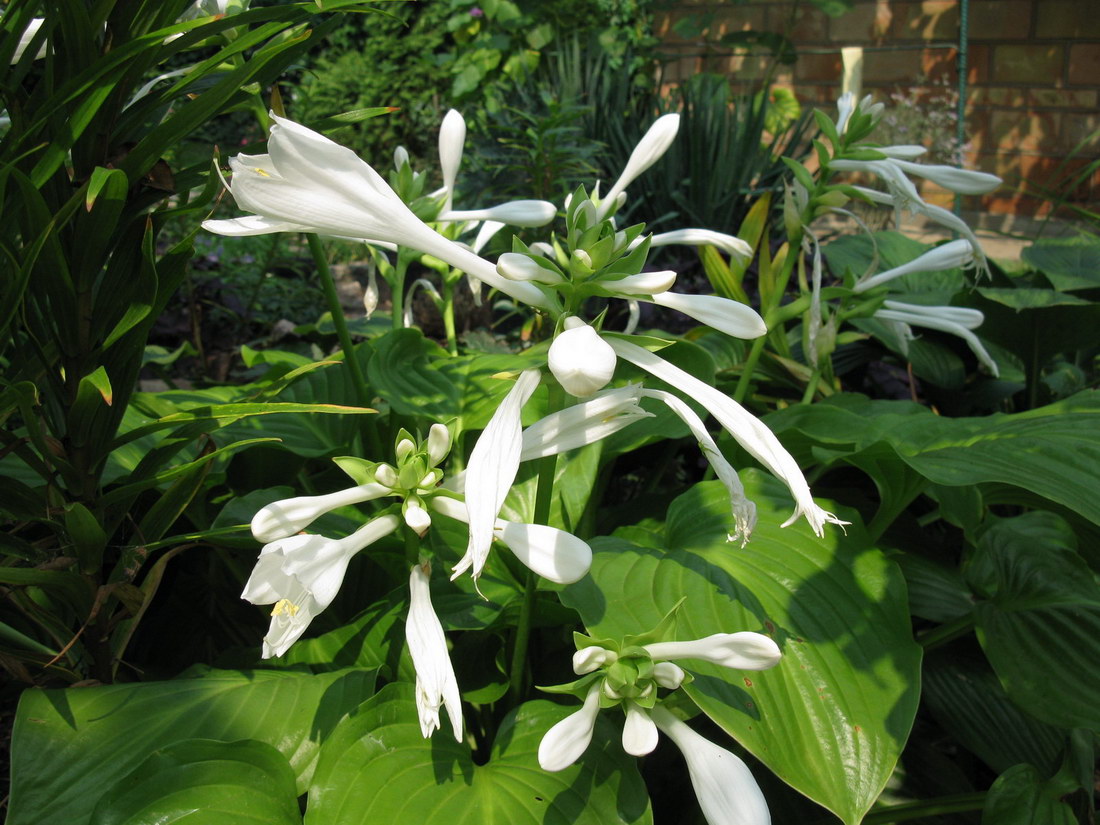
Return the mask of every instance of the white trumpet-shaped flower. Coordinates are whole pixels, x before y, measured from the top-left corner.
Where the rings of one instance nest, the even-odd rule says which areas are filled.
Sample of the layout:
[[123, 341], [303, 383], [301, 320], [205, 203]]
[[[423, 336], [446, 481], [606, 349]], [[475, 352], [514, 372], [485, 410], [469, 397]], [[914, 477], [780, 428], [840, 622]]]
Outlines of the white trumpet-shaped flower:
[[643, 396], [654, 398], [663, 402], [688, 426], [718, 478], [726, 488], [729, 495], [734, 522], [734, 528], [728, 537], [729, 541], [741, 541], [742, 547], [748, 541], [755, 526], [757, 517], [755, 504], [748, 499], [736, 471], [723, 456], [714, 440], [707, 431], [703, 422], [685, 402], [670, 393], [657, 390], [643, 390]]
[[960, 194], [969, 195], [985, 194], [994, 190], [1004, 182], [997, 175], [944, 165], [916, 164], [903, 159], [890, 159], [892, 163], [905, 173], [923, 177], [950, 191]]
[[522, 431], [521, 462], [560, 453], [602, 440], [639, 419], [653, 416], [640, 407], [639, 402], [642, 392], [641, 386], [637, 384], [599, 392], [587, 400], [546, 416]]
[[406, 639], [416, 674], [415, 698], [422, 735], [427, 738], [440, 727], [439, 708], [445, 706], [456, 741], [462, 742], [462, 722], [460, 694], [443, 630], [432, 604], [430, 593], [430, 563], [413, 565], [409, 580], [410, 606], [406, 626]]
[[680, 116], [676, 114], [667, 114], [656, 120], [635, 147], [622, 173], [601, 201], [597, 214], [598, 220], [606, 217], [613, 207], [617, 207], [620, 203], [619, 198], [629, 184], [650, 167], [666, 152], [678, 132]]
[[376, 482], [361, 485], [325, 495], [295, 497], [274, 502], [263, 507], [255, 514], [251, 522], [251, 531], [256, 540], [266, 544], [298, 533], [319, 517], [337, 508], [378, 498], [391, 493], [391, 488]]
[[656, 748], [658, 741], [658, 730], [650, 716], [643, 708], [636, 703], [631, 701], [624, 702], [626, 717], [622, 737], [622, 743], [624, 751], [635, 756], [646, 756]]
[[[550, 526], [515, 522], [497, 518], [493, 526], [493, 536], [501, 541], [521, 562], [538, 576], [560, 584], [574, 583], [586, 575], [591, 565], [592, 551], [587, 543], [567, 532]], [[460, 501], [442, 496], [431, 499], [430, 505], [437, 512], [463, 522], [468, 522], [468, 510]], [[456, 567], [457, 575], [466, 569]]]
[[933, 248], [909, 262], [861, 280], [853, 288], [854, 292], [861, 293], [900, 277], [916, 272], [938, 271], [971, 266], [974, 261], [974, 252], [970, 240], [958, 239]]
[[440, 164], [446, 195], [443, 211], [449, 211], [452, 207], [455, 183], [462, 158], [466, 133], [466, 126], [463, 116], [456, 109], [450, 109], [444, 117], [440, 129], [438, 143]]
[[733, 633], [720, 633], [696, 640], [651, 643], [643, 646], [647, 653], [655, 660], [665, 661], [683, 659], [698, 659], [733, 669], [746, 670], [764, 670], [776, 666], [783, 656], [777, 644], [769, 636], [749, 631]]
[[546, 295], [534, 285], [510, 281], [498, 275], [494, 266], [463, 246], [440, 235], [415, 216], [377, 172], [351, 151], [306, 127], [272, 114], [274, 122], [268, 139], [268, 155], [238, 155], [229, 161], [234, 176], [228, 186], [239, 207], [256, 214], [230, 220], [208, 220], [202, 224], [208, 231], [226, 235], [251, 235], [288, 231], [314, 232], [319, 234], [395, 244], [430, 254], [523, 302], [544, 309], [551, 307]]
[[663, 707], [657, 706], [650, 711], [650, 716], [658, 728], [674, 742], [684, 755], [693, 787], [703, 813], [709, 825], [770, 825], [771, 820], [766, 801], [749, 769], [739, 757], [701, 736]]
[[694, 295], [666, 292], [642, 299], [683, 313], [719, 331], [738, 338], [747, 339], [757, 338], [767, 333], [767, 326], [758, 313], [747, 305], [733, 300], [711, 295]]
[[650, 296], [665, 293], [674, 285], [677, 276], [676, 272], [670, 270], [644, 272], [605, 282], [606, 287], [620, 296]]
[[317, 535], [295, 535], [269, 543], [263, 547], [254, 569], [242, 593], [242, 598], [255, 604], [273, 604], [270, 629], [263, 642], [263, 657], [281, 656], [304, 632], [314, 617], [328, 607], [337, 594], [351, 558], [365, 547], [395, 530], [400, 522], [396, 516], [388, 515], [373, 520], [343, 539], [332, 539]]
[[613, 376], [617, 360], [615, 353], [593, 328], [574, 316], [565, 320], [565, 329], [557, 335], [548, 351], [548, 365], [551, 372], [568, 393], [579, 398], [586, 398], [603, 389]]
[[547, 201], [527, 199], [508, 202], [488, 208], [475, 210], [446, 210], [439, 215], [437, 220], [454, 222], [463, 221], [494, 221], [519, 227], [541, 227], [552, 221], [556, 215], [557, 209], [553, 204]]
[[465, 493], [469, 527], [469, 540], [466, 553], [453, 570], [452, 579], [469, 569], [476, 579], [480, 574], [489, 551], [497, 516], [518, 470], [522, 448], [521, 429], [521, 410], [539, 385], [540, 377], [539, 371], [533, 369], [522, 372], [512, 388], [502, 401], [476, 443], [467, 466], [465, 480]]
[[704, 407], [742, 447], [785, 483], [795, 500], [795, 512], [782, 526], [787, 526], [804, 515], [816, 534], [822, 536], [825, 523], [846, 524], [814, 502], [806, 481], [797, 463], [768, 428], [738, 403], [718, 390], [647, 350], [621, 339], [611, 338], [607, 340], [619, 357], [623, 358], [669, 384]]
[[541, 740], [538, 751], [539, 764], [545, 770], [553, 772], [563, 770], [581, 757], [591, 741], [600, 706], [600, 684], [594, 684], [589, 690], [584, 701], [582, 708], [559, 721], [547, 731]]
[[[651, 247], [671, 245], [686, 245], [697, 246], [708, 245], [717, 247], [731, 257], [744, 261], [750, 259], [753, 253], [752, 247], [745, 241], [738, 237], [706, 229], [696, 228], [687, 228], [655, 234], [651, 238], [650, 243]], [[631, 249], [641, 243], [641, 236], [631, 244]]]
[[901, 341], [904, 347], [913, 336], [911, 325], [947, 332], [963, 339], [982, 365], [995, 377], [999, 376], [998, 366], [979, 339], [972, 331], [983, 323], [984, 317], [980, 311], [966, 308], [945, 306], [923, 306], [888, 300], [884, 302], [884, 308], [875, 312], [874, 317], [880, 320], [896, 323], [901, 326]]

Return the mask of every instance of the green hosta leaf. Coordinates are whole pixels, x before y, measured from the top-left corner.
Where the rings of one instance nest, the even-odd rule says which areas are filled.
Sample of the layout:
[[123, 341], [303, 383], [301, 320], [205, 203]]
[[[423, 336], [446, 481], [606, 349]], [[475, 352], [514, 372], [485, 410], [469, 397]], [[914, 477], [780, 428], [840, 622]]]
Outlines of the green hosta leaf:
[[870, 546], [860, 525], [849, 526], [847, 536], [832, 526], [820, 540], [803, 523], [780, 529], [792, 506], [783, 486], [763, 473], [748, 470], [743, 475], [749, 497], [757, 503], [760, 521], [746, 548], [725, 542], [732, 523], [726, 491], [718, 482], [699, 484], [671, 504], [660, 550], [617, 538], [596, 539], [591, 577], [562, 591], [563, 602], [578, 609], [591, 636], [618, 637], [650, 628], [684, 596], [674, 639], [692, 639], [720, 632], [751, 630], [771, 634], [783, 650], [784, 660], [767, 672], [737, 672], [692, 660], [680, 663], [698, 677], [685, 690], [706, 713], [787, 782], [849, 823], [857, 823], [876, 799], [900, 754], [916, 710], [920, 652], [911, 639], [903, 578], [895, 565]]
[[420, 733], [412, 685], [398, 683], [387, 686], [340, 726], [325, 743], [310, 791], [306, 819], [308, 825], [364, 825], [379, 822], [428, 823], [568, 823], [572, 825], [613, 825], [652, 822], [647, 795], [632, 758], [623, 753], [618, 734], [607, 720], [601, 719], [592, 744], [578, 763], [556, 774], [541, 770], [536, 755], [541, 736], [556, 722], [575, 709], [543, 701], [527, 702], [507, 717], [499, 728], [488, 763], [476, 766], [466, 745], [453, 741], [447, 724], [428, 741]]
[[1020, 414], [1000, 414], [970, 418], [943, 418], [909, 402], [874, 401], [854, 394], [839, 395], [817, 405], [795, 407], [767, 416], [767, 422], [795, 455], [813, 462], [818, 443], [835, 450], [833, 459], [883, 440], [890, 444], [904, 462], [933, 482], [950, 487], [999, 482], [1014, 485], [1064, 505], [1100, 525], [1100, 443], [1095, 435], [1100, 424], [1100, 393], [1084, 392], [1059, 402]]
[[1023, 260], [1041, 272], [1056, 290], [1063, 291], [1100, 288], [1100, 237], [1083, 235], [1078, 237], [1039, 239], [1020, 253]]
[[1031, 764], [1019, 764], [1005, 771], [994, 783], [987, 796], [982, 818], [983, 825], [1075, 825], [1078, 821], [1070, 807], [1061, 801], [1050, 783], [1044, 782], [1037, 769]]
[[978, 656], [961, 657], [937, 651], [926, 657], [923, 684], [923, 699], [940, 724], [964, 746], [998, 773], [1022, 762], [1032, 763], [1047, 772], [1058, 768], [1066, 737], [1062, 731], [1033, 719], [1011, 702], [990, 667]]
[[966, 616], [971, 612], [973, 605], [970, 592], [957, 571], [922, 556], [911, 553], [901, 553], [893, 557], [899, 564], [905, 576], [909, 596], [910, 612], [915, 616], [937, 622], [946, 622]]
[[257, 739], [278, 748], [293, 769], [300, 792], [309, 784], [321, 742], [343, 717], [373, 691], [374, 671], [345, 671], [317, 676], [277, 671], [226, 671], [197, 669], [176, 680], [62, 690], [28, 690], [22, 695], [13, 732], [12, 788], [7, 825], [39, 825], [46, 822], [69, 823], [86, 822], [102, 793], [140, 765], [153, 751], [190, 738], [225, 740]]
[[1063, 728], [1086, 727], [1100, 732], [1100, 707], [1095, 700], [1100, 679], [1100, 591], [1089, 568], [1073, 549], [1074, 535], [1066, 523], [1052, 513], [1038, 511], [998, 522], [983, 536], [966, 569], [967, 578], [982, 600], [975, 606], [978, 637], [992, 665], [1010, 697], [1032, 716]]
[[255, 740], [223, 741], [192, 739], [179, 742], [152, 753], [140, 766], [109, 789], [96, 806], [90, 825], [167, 825], [176, 822], [243, 825], [301, 825], [294, 774], [284, 756], [271, 745]]

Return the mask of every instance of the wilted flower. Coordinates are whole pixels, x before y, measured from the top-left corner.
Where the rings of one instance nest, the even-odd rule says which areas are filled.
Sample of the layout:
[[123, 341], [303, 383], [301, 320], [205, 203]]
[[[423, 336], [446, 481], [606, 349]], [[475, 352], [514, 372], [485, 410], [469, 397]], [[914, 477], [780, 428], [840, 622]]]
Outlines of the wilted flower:
[[456, 742], [462, 740], [461, 698], [442, 626], [432, 605], [429, 586], [431, 566], [428, 561], [412, 566], [409, 582], [410, 606], [406, 626], [406, 639], [416, 674], [415, 698], [422, 735], [427, 738], [440, 727], [439, 710], [441, 705], [446, 708]]

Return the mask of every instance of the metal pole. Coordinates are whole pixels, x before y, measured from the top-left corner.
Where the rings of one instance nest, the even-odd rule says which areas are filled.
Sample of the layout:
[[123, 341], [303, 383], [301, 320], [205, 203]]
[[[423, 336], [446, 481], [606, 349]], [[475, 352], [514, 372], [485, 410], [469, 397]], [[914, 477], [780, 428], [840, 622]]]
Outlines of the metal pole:
[[[967, 95], [968, 54], [969, 0], [960, 0], [959, 35], [957, 66], [957, 114], [956, 137], [959, 150], [959, 165], [962, 166], [962, 148], [966, 141], [966, 130], [965, 126]], [[962, 195], [956, 194], [954, 201], [954, 211], [956, 215], [961, 215], [962, 205]]]

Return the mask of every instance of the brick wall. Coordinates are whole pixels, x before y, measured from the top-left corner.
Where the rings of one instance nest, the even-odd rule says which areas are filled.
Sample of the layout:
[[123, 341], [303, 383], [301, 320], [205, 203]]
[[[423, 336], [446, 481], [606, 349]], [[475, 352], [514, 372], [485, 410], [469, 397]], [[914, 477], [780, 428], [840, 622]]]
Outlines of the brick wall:
[[[1100, 157], [1100, 139], [1079, 145], [1100, 128], [1100, 0], [970, 0], [969, 7], [968, 102], [965, 119], [970, 143], [966, 164], [1001, 175], [1008, 185], [975, 205], [992, 212], [1040, 215], [1047, 207], [1040, 194], [1044, 186]], [[709, 17], [708, 37], [741, 30], [783, 31], [787, 25], [800, 54], [794, 66], [777, 71], [775, 81], [792, 88], [804, 104], [831, 107], [840, 90], [842, 46], [864, 47], [863, 89], [881, 99], [938, 79], [957, 84], [960, 0], [855, 0], [852, 11], [833, 19], [803, 1], [792, 14], [791, 3], [780, 0], [750, 0], [741, 3], [681, 2], [659, 16], [657, 28], [671, 57], [665, 80], [675, 82], [699, 71], [727, 73], [735, 86], [747, 87], [765, 71], [767, 58], [732, 54], [707, 46], [703, 39], [683, 40], [671, 28], [677, 19], [694, 14]], [[1074, 202], [1100, 209], [1100, 173], [1071, 191], [1059, 191]], [[929, 193], [934, 198], [946, 202], [946, 193]]]

